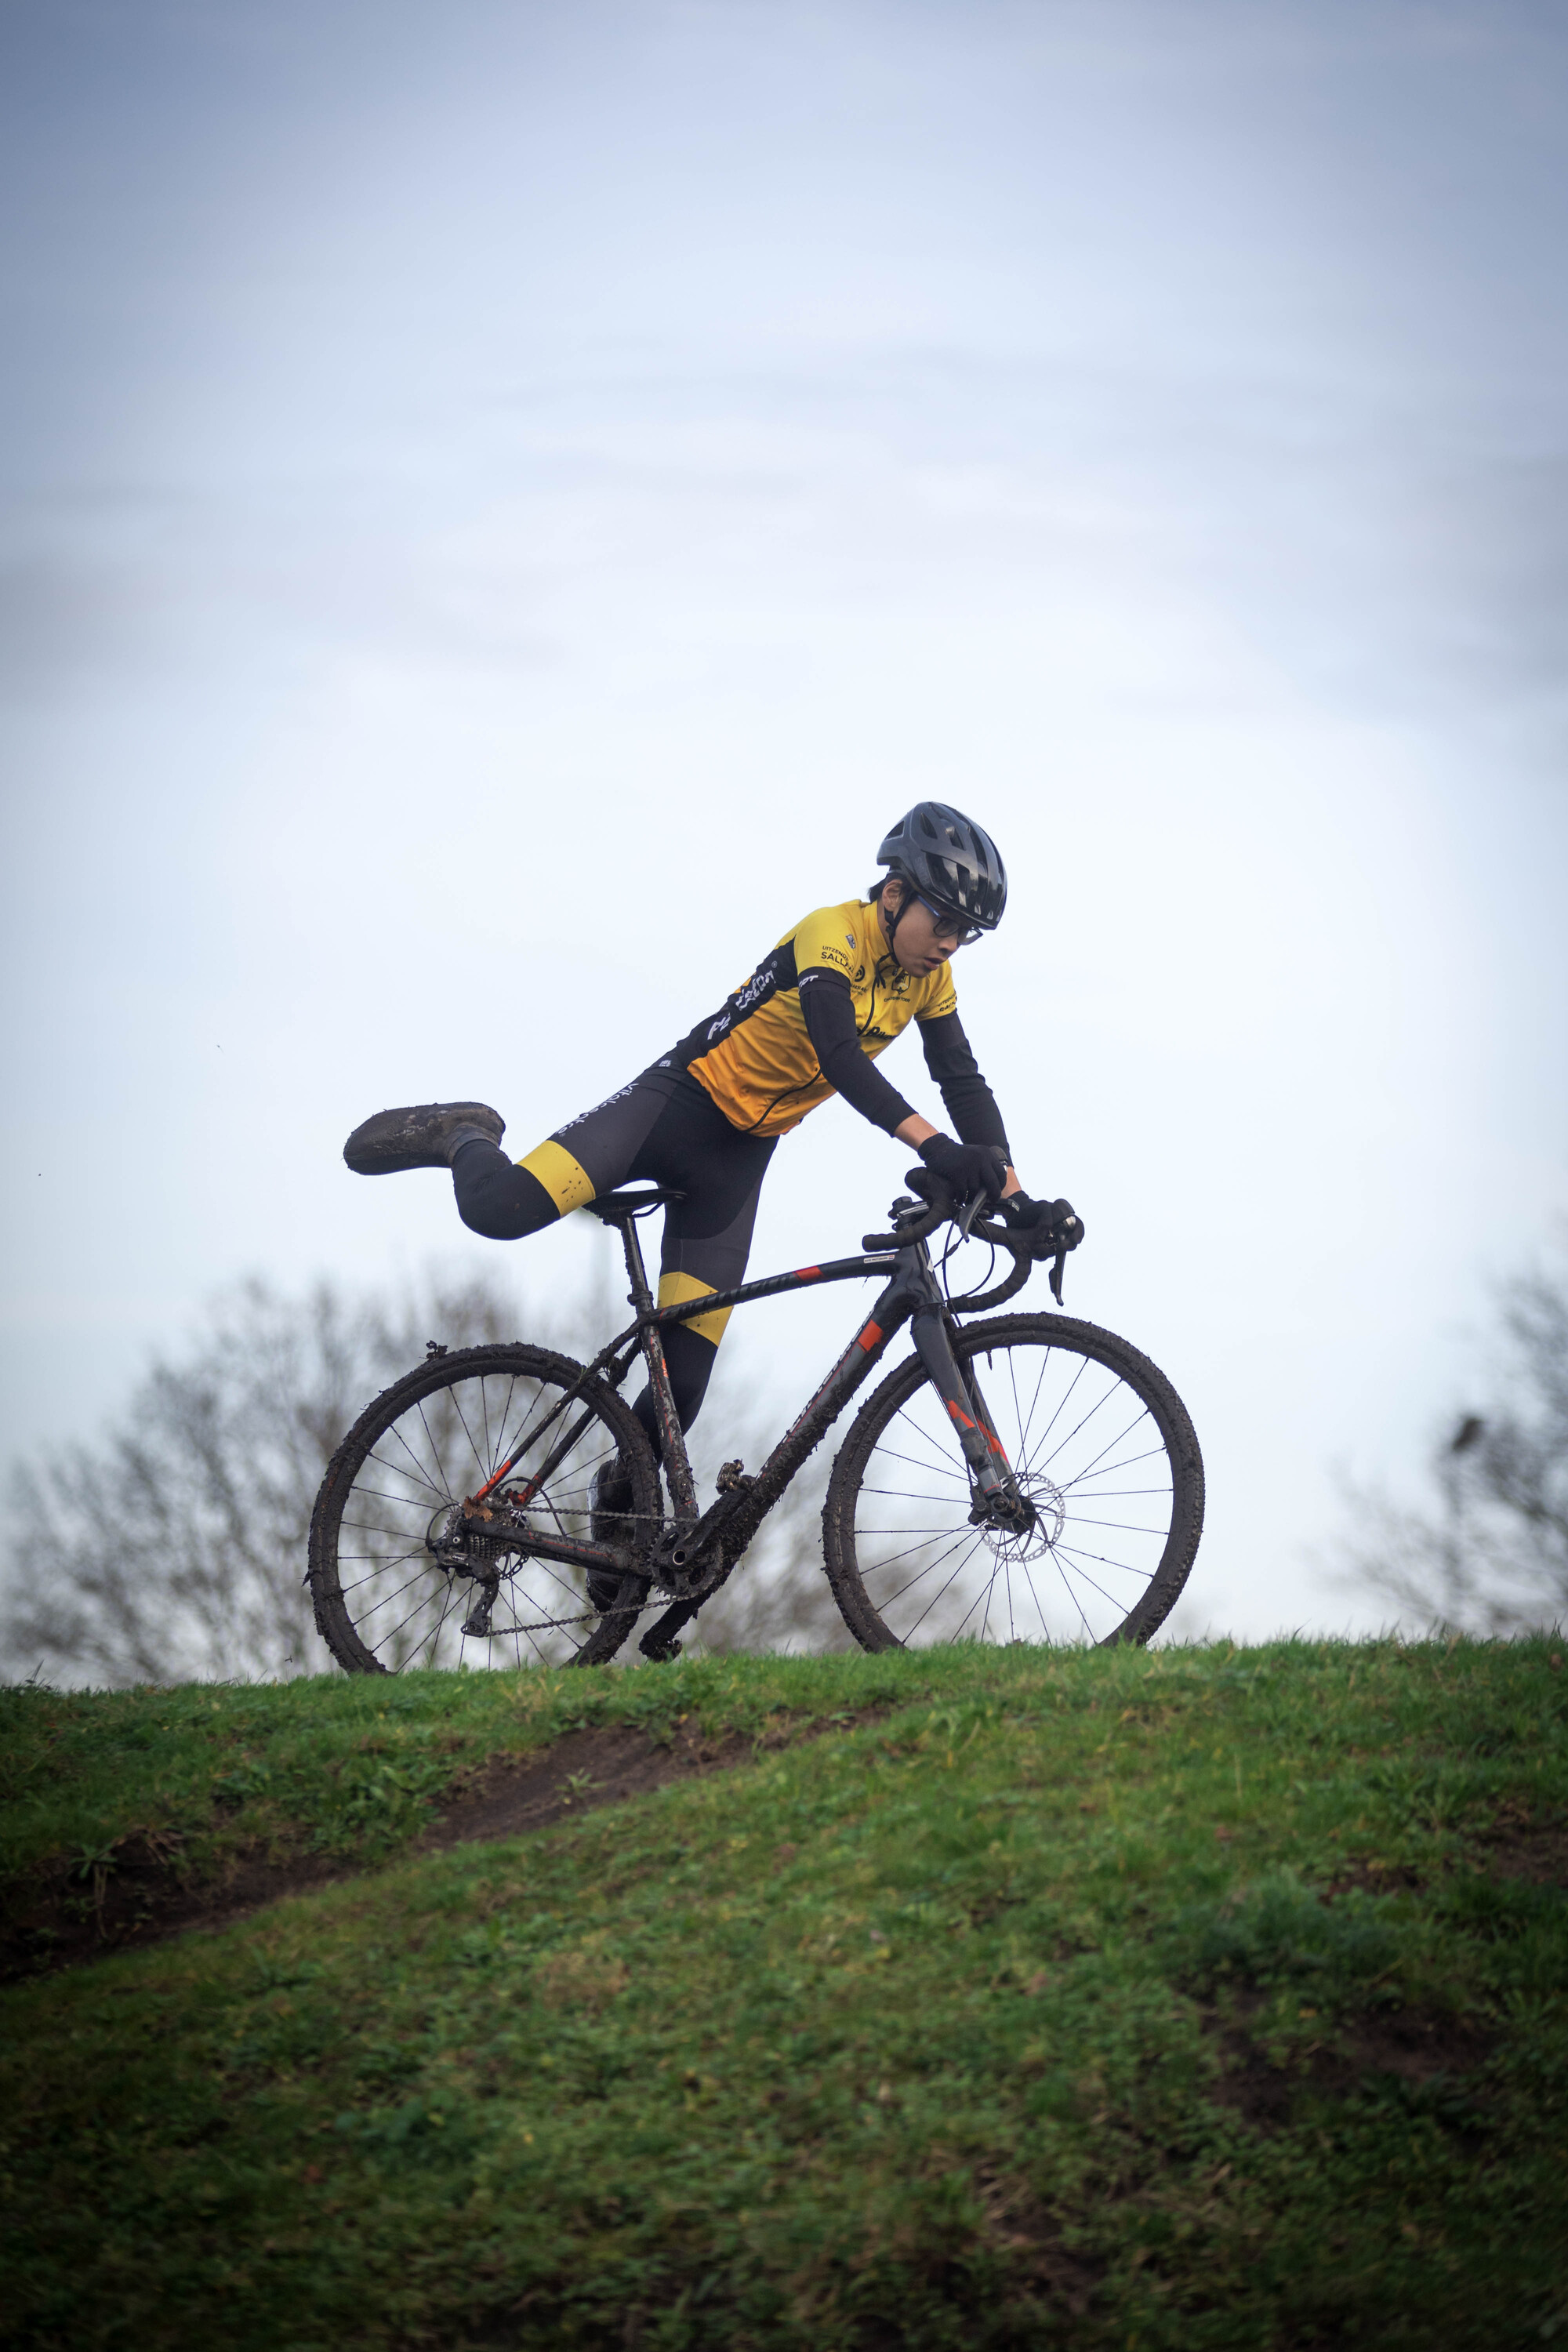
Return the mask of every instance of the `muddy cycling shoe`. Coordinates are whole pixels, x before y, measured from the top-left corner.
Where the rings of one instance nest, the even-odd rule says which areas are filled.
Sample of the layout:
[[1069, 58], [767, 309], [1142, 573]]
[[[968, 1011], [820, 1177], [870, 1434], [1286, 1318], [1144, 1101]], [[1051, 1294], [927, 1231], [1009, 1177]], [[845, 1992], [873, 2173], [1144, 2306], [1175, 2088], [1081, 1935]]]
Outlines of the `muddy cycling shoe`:
[[[595, 1475], [590, 1490], [590, 1538], [595, 1544], [618, 1549], [628, 1547], [633, 1531], [631, 1516], [635, 1499], [634, 1485], [618, 1459], [602, 1464]], [[613, 1607], [620, 1593], [622, 1579], [616, 1573], [602, 1570], [590, 1570], [587, 1580], [588, 1600], [602, 1612]]]
[[427, 1167], [449, 1167], [457, 1150], [469, 1140], [485, 1139], [499, 1144], [506, 1123], [493, 1108], [482, 1103], [462, 1102], [403, 1108], [380, 1112], [355, 1129], [343, 1148], [343, 1160], [353, 1172], [373, 1175]]

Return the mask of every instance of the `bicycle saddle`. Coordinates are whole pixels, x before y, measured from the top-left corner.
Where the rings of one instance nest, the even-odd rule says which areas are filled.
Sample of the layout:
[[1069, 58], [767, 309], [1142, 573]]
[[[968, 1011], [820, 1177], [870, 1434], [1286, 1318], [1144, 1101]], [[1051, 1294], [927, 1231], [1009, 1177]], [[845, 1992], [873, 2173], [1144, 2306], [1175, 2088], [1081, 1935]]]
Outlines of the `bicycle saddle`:
[[661, 1206], [685, 1198], [684, 1191], [654, 1186], [646, 1189], [613, 1191], [583, 1204], [591, 1213], [607, 1223], [630, 1215], [634, 1217], [648, 1213]]

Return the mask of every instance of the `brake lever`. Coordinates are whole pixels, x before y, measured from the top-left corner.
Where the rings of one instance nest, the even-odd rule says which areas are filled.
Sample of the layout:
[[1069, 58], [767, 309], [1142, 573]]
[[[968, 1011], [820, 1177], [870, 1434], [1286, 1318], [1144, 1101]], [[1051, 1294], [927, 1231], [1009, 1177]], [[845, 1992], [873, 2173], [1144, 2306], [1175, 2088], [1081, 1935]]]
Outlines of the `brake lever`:
[[[975, 1236], [992, 1244], [1009, 1248], [1016, 1256], [1034, 1256], [1035, 1253], [1029, 1243], [1013, 1228], [986, 1221], [979, 1221]], [[1059, 1306], [1063, 1304], [1063, 1280], [1067, 1253], [1066, 1248], [1058, 1247], [1048, 1271], [1048, 1283], [1055, 1302]], [[1042, 1257], [1037, 1263], [1045, 1263]]]

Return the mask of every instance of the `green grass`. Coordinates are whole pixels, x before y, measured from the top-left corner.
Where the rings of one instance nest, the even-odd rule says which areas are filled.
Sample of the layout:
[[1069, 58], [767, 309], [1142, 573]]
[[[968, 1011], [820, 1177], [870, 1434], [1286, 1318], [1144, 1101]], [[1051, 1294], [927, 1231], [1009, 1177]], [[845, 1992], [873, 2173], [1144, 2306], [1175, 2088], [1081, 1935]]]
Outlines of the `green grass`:
[[24, 1782], [17, 1853], [106, 1835], [163, 1802], [196, 1822], [234, 1747], [201, 1719], [237, 1724], [279, 1821], [346, 1835], [342, 1800], [307, 1796], [310, 1763], [346, 1772], [367, 1733], [409, 1757], [469, 1756], [578, 1721], [700, 1716], [719, 1728], [880, 1706], [879, 1719], [526, 1839], [398, 1861], [245, 1924], [15, 1989], [5, 1997], [1, 2305], [16, 2341], [45, 2347], [742, 2347], [1525, 2346], [1568, 2336], [1568, 1895], [1522, 1871], [1568, 1822], [1568, 1691], [1545, 1643], [1416, 1647], [1287, 1643], [1255, 1649], [701, 1663], [618, 1676], [489, 1677], [10, 1703], [12, 1751], [24, 1759], [49, 1725], [57, 1789]]
[[687, 1661], [658, 1672], [427, 1674], [399, 1678], [325, 1676], [279, 1685], [146, 1687], [109, 1694], [0, 1687], [0, 1893], [47, 1861], [90, 1862], [138, 1832], [176, 1851], [195, 1877], [213, 1876], [239, 1848], [346, 1853], [378, 1861], [408, 1845], [429, 1822], [435, 1801], [489, 1756], [538, 1748], [581, 1725], [632, 1725], [661, 1739], [685, 1721], [711, 1733], [759, 1734], [783, 1719], [803, 1724], [931, 1691], [992, 1687], [995, 1664], [980, 1651], [953, 1653], [938, 1670], [911, 1656]]

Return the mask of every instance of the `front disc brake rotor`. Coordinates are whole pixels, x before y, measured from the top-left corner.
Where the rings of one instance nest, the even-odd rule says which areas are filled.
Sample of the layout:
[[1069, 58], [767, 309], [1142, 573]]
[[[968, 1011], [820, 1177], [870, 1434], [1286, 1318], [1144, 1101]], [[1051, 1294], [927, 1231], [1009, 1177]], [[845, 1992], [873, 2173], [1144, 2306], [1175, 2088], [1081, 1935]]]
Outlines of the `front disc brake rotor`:
[[1067, 1515], [1066, 1499], [1055, 1484], [1041, 1472], [1014, 1474], [1019, 1494], [1030, 1508], [1030, 1524], [1017, 1528], [994, 1522], [984, 1528], [985, 1541], [1000, 1562], [1023, 1566], [1053, 1550], [1064, 1530]]

